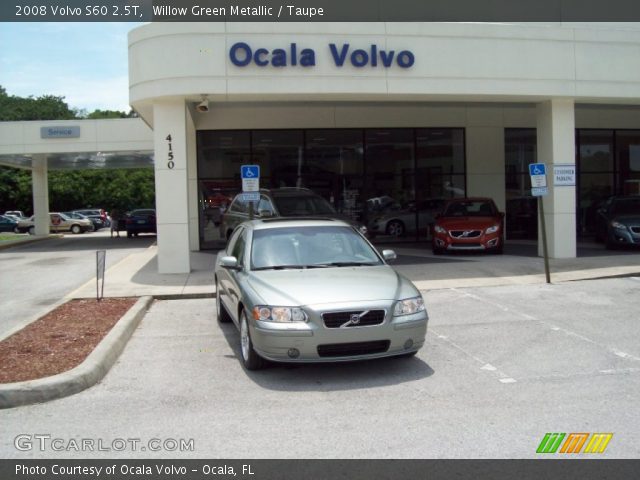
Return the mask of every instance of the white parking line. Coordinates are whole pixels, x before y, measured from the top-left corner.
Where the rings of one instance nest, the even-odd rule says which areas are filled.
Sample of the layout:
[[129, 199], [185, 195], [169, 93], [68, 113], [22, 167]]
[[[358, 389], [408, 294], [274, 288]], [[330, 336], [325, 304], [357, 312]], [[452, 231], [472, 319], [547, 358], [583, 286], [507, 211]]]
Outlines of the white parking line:
[[[637, 361], [640, 361], [640, 357], [632, 355], [615, 348], [596, 341], [574, 331], [558, 326], [524, 313], [511, 309], [504, 305], [492, 301], [474, 294], [468, 293], [455, 288], [449, 289], [456, 292], [466, 297], [468, 297], [493, 306], [503, 311], [508, 311], [513, 314], [525, 319], [539, 322], [543, 326], [548, 328], [554, 331], [563, 333], [604, 349], [616, 356]], [[629, 277], [635, 279], [640, 281], [640, 278], [636, 277]]]
[[432, 328], [429, 329], [429, 334], [434, 334], [438, 339], [442, 340], [454, 348], [460, 351], [481, 365], [480, 370], [488, 371], [497, 375], [498, 379], [501, 383], [516, 383], [516, 380], [489, 363], [469, 352], [451, 340], [445, 335], [440, 334]]

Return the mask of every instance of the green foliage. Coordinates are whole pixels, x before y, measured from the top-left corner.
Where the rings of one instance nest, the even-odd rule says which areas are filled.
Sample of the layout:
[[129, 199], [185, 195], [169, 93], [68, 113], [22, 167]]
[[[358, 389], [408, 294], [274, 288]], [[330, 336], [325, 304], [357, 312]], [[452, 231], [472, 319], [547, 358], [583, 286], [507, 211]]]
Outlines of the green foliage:
[[[94, 207], [109, 210], [115, 208], [121, 211], [126, 211], [136, 208], [155, 208], [154, 170], [147, 168], [139, 169], [63, 170], [49, 172], [49, 194], [51, 211], [64, 211]], [[0, 213], [9, 210], [21, 210], [28, 214], [33, 214], [32, 205], [31, 173], [27, 171], [0, 167]]]
[[76, 114], [64, 101], [64, 97], [60, 97], [51, 95], [46, 95], [35, 98], [31, 96], [25, 98], [6, 94], [6, 90], [0, 86], [0, 121], [40, 120], [67, 119], [72, 119], [76, 118]]

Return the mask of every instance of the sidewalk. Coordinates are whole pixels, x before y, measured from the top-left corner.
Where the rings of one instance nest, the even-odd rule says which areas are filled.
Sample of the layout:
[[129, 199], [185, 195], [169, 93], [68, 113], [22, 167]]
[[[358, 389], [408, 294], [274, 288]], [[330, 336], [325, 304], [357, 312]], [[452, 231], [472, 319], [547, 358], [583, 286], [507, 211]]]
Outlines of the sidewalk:
[[[536, 256], [535, 245], [524, 243], [513, 243], [508, 245], [504, 255], [469, 255], [461, 254], [434, 256], [429, 249], [414, 245], [392, 245], [384, 247], [394, 249], [398, 255], [398, 260], [392, 264], [394, 268], [412, 280], [420, 290], [490, 286], [533, 284], [545, 283], [543, 259]], [[157, 246], [153, 245], [140, 253], [133, 254], [106, 270], [104, 292], [105, 297], [142, 296], [152, 296], [159, 298], [211, 297], [215, 295], [214, 275], [213, 271], [216, 255], [215, 251], [191, 252], [191, 272], [187, 274], [158, 274], [157, 269]], [[618, 276], [640, 275], [640, 251], [607, 252], [598, 244], [579, 245], [579, 258], [550, 260], [551, 278], [552, 283]], [[96, 283], [95, 278], [69, 294], [66, 298], [88, 298], [96, 296]]]

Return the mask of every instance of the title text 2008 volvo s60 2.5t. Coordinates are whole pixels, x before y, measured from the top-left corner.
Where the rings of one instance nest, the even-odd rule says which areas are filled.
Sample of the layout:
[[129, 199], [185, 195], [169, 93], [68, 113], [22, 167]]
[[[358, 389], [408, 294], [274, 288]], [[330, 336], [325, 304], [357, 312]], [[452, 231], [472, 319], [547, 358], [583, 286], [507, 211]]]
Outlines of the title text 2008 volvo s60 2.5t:
[[240, 333], [240, 348], [242, 364], [249, 370], [261, 368], [267, 360], [279, 362], [331, 362], [414, 355], [424, 344], [428, 318], [422, 295], [412, 283], [389, 266], [385, 262], [396, 257], [394, 251], [386, 250], [379, 254], [367, 240], [350, 225], [340, 220], [275, 218], [244, 222], [235, 229], [225, 250], [218, 254], [215, 269], [217, 315], [220, 322], [234, 322]]

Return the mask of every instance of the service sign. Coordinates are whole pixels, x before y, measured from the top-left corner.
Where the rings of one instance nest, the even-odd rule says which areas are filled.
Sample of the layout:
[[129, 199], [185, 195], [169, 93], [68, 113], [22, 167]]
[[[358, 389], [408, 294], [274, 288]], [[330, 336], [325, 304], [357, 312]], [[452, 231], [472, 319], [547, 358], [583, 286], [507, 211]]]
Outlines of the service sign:
[[575, 164], [557, 164], [553, 166], [553, 176], [554, 186], [576, 186], [576, 169]]
[[41, 127], [41, 138], [45, 139], [56, 138], [80, 138], [80, 126], [52, 126], [50, 127]]

